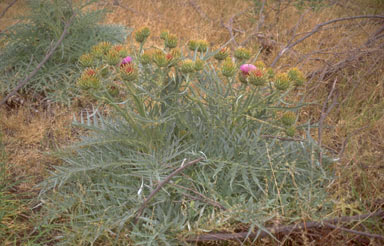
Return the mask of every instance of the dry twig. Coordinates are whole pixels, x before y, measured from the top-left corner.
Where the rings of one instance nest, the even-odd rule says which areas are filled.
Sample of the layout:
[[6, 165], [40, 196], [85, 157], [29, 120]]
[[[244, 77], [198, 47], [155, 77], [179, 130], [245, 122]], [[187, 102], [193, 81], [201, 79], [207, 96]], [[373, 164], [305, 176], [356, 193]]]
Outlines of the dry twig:
[[182, 194], [194, 200], [199, 200], [207, 203], [215, 207], [217, 207], [221, 209], [222, 210], [226, 210], [224, 206], [217, 202], [207, 197], [196, 190], [191, 188], [190, 188], [175, 184], [170, 184], [173, 186], [186, 190], [190, 191], [198, 196], [199, 197], [197, 197], [184, 193]]
[[202, 156], [201, 158], [196, 159], [184, 164], [174, 171], [169, 175], [161, 182], [157, 185], [157, 186], [144, 201], [143, 203], [137, 212], [135, 221], [135, 225], [138, 221], [138, 220], [148, 203], [162, 187], [166, 184], [176, 175], [180, 173], [185, 169], [188, 167], [193, 165], [203, 160]]
[[235, 39], [234, 31], [242, 33], [245, 31], [237, 29], [233, 27], [233, 25], [234, 19], [243, 14], [248, 10], [244, 10], [232, 16], [229, 20], [228, 24], [225, 24], [222, 20], [220, 21], [221, 25], [227, 29], [229, 33], [232, 41], [234, 45], [234, 47], [238, 47], [239, 45]]
[[[335, 91], [336, 86], [337, 78], [333, 82], [331, 90], [327, 98], [324, 102], [321, 113], [318, 125], [318, 142], [319, 146], [322, 146], [322, 136], [323, 124], [325, 119], [333, 108], [337, 103], [337, 95], [333, 96], [333, 94]], [[320, 149], [319, 158], [319, 163], [322, 164], [322, 152]], [[332, 103], [329, 105], [328, 106], [330, 99], [332, 99]]]
[[284, 54], [293, 47], [300, 43], [314, 34], [321, 30], [324, 26], [338, 22], [343, 21], [358, 19], [366, 18], [370, 19], [374, 18], [375, 19], [384, 19], [384, 16], [380, 15], [362, 15], [360, 16], [356, 16], [340, 18], [321, 23], [315, 26], [311, 31], [301, 38], [293, 42], [288, 43], [279, 53], [272, 62], [271, 67], [274, 67], [278, 61], [282, 56]]
[[202, 10], [195, 1], [191, 0], [188, 1], [188, 2], [197, 13], [204, 19], [212, 23], [215, 23], [215, 21], [213, 20], [203, 11]]

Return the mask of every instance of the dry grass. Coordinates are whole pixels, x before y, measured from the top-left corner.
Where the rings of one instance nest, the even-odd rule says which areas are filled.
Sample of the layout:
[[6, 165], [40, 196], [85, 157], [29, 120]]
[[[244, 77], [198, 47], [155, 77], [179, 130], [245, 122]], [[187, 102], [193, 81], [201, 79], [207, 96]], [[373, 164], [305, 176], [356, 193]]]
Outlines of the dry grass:
[[15, 177], [16, 180], [25, 180], [18, 187], [23, 191], [31, 190], [36, 183], [41, 181], [41, 179], [47, 173], [47, 169], [55, 160], [47, 154], [47, 152], [70, 141], [72, 136], [71, 127], [71, 112], [67, 109], [58, 107], [47, 111], [46, 109], [25, 106], [15, 109], [8, 110], [3, 108], [0, 113], [1, 130], [4, 136], [3, 141], [7, 155], [7, 162], [9, 174]]
[[[338, 202], [334, 210], [334, 216], [361, 213], [383, 207], [384, 203], [384, 179], [382, 174], [384, 169], [384, 105], [383, 101], [384, 93], [384, 53], [374, 52], [355, 62], [350, 62], [342, 69], [332, 73], [328, 79], [313, 78], [306, 88], [311, 101], [318, 101], [319, 105], [305, 111], [303, 118], [318, 121], [321, 109], [321, 102], [328, 96], [330, 80], [338, 78], [338, 104], [326, 119], [323, 134], [323, 143], [339, 152], [343, 152], [340, 160], [335, 166], [337, 178], [330, 191]], [[259, 19], [258, 12], [249, 11], [251, 1], [237, 0], [197, 0], [193, 1], [177, 0], [120, 0], [120, 6], [113, 6], [113, 0], [99, 2], [97, 8], [111, 6], [113, 11], [107, 16], [106, 23], [119, 23], [135, 29], [144, 26], [150, 27], [155, 37], [163, 30], [167, 29], [179, 36], [181, 45], [192, 39], [207, 39], [213, 46], [225, 43], [231, 37], [229, 31], [222, 23], [227, 24], [233, 17], [233, 26], [246, 32], [234, 32], [239, 43], [247, 39], [257, 26]], [[50, 109], [34, 108], [28, 104], [10, 110], [2, 108], [0, 112], [1, 129], [7, 155], [8, 172], [16, 180], [27, 180], [19, 184], [18, 189], [25, 191], [33, 191], [33, 186], [43, 178], [55, 160], [43, 153], [76, 139], [70, 126], [71, 116], [71, 109], [56, 107]], [[297, 66], [308, 74], [314, 71], [321, 71], [347, 58], [355, 51], [360, 54], [376, 47], [361, 47], [383, 22], [363, 21], [340, 22], [326, 28], [298, 45], [280, 59], [277, 67], [282, 70], [292, 66]], [[249, 39], [248, 46], [255, 50], [264, 46], [261, 58], [269, 65], [277, 54], [295, 34], [305, 33], [311, 30], [315, 25], [328, 20], [345, 16], [383, 13], [384, 2], [379, 0], [362, 0], [348, 1], [344, 0], [330, 8], [298, 13], [295, 7], [282, 8], [280, 12], [265, 9], [264, 29], [259, 30], [263, 37]], [[24, 2], [20, 1], [5, 16], [0, 23], [0, 30], [14, 22], [13, 17], [25, 11]], [[325, 242], [330, 245], [337, 245], [353, 237], [345, 234], [333, 233]], [[0, 2], [0, 9], [4, 8], [8, 1]], [[153, 38], [151, 43], [159, 43], [159, 39]], [[247, 11], [234, 18], [234, 14]], [[301, 242], [308, 240], [303, 234]], [[349, 245], [355, 245], [352, 240]]]

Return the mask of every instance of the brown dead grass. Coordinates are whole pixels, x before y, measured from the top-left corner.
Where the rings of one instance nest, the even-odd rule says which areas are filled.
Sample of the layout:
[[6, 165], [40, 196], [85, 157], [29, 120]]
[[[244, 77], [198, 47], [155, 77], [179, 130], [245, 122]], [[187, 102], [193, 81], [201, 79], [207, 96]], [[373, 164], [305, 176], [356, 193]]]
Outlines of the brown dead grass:
[[48, 110], [41, 107], [31, 107], [26, 105], [18, 108], [8, 109], [3, 107], [0, 112], [1, 131], [3, 135], [3, 142], [7, 157], [7, 165], [8, 175], [13, 176], [15, 181], [21, 181], [18, 187], [21, 191], [31, 191], [36, 184], [41, 181], [46, 174], [52, 164], [57, 163], [57, 160], [49, 155], [48, 152], [71, 142], [74, 138], [71, 128], [71, 122], [72, 114], [69, 109], [64, 108], [57, 106]]
[[[353, 214], [380, 208], [384, 203], [384, 179], [382, 174], [384, 169], [384, 106], [383, 102], [384, 92], [384, 63], [377, 52], [334, 73], [329, 80], [313, 79], [306, 87], [312, 101], [318, 101], [319, 105], [306, 110], [304, 118], [318, 121], [322, 103], [329, 92], [329, 82], [338, 77], [339, 104], [326, 119], [323, 135], [323, 143], [339, 152], [345, 147], [342, 157], [335, 167], [337, 179], [330, 189], [337, 203], [334, 209], [334, 216]], [[118, 23], [137, 29], [143, 26], [150, 26], [152, 33], [151, 44], [160, 44], [160, 40], [156, 38], [162, 30], [166, 29], [180, 37], [180, 44], [184, 44], [191, 39], [207, 39], [213, 46], [225, 43], [230, 37], [228, 30], [222, 23], [228, 24], [230, 20], [235, 14], [246, 11], [233, 19], [233, 26], [246, 32], [234, 32], [239, 43], [247, 38], [256, 28], [259, 18], [259, 14], [249, 11], [251, 1], [239, 0], [197, 0], [193, 1], [175, 0], [120, 0], [120, 6], [113, 6], [113, 0], [100, 2], [95, 8], [112, 7], [112, 12], [107, 16], [106, 23]], [[9, 173], [16, 179], [25, 179], [29, 182], [22, 182], [19, 188], [25, 191], [31, 190], [33, 186], [44, 177], [51, 165], [58, 161], [44, 153], [54, 148], [73, 141], [75, 137], [70, 126], [71, 114], [70, 109], [58, 107], [48, 110], [41, 108], [36, 109], [28, 106], [10, 110], [1, 109], [0, 114], [1, 130], [3, 134], [8, 160]], [[260, 58], [269, 65], [277, 54], [295, 34], [304, 34], [309, 31], [317, 24], [336, 18], [364, 14], [379, 14], [384, 12], [384, 2], [379, 0], [358, 0], [352, 1], [342, 0], [332, 7], [317, 11], [298, 12], [295, 7], [282, 8], [280, 12], [269, 10], [265, 11], [264, 27], [260, 32], [264, 38], [250, 38], [247, 46], [255, 50], [269, 42], [268, 52], [262, 51]], [[361, 46], [382, 23], [375, 23], [367, 20], [342, 22], [330, 26], [295, 47], [281, 58], [277, 67], [283, 71], [289, 67], [297, 66], [308, 74], [347, 58], [353, 50]], [[0, 30], [14, 22], [13, 17], [26, 10], [21, 1], [10, 10], [0, 23]], [[334, 242], [326, 241], [330, 245], [341, 245], [353, 236], [337, 233], [330, 237]], [[1, 10], [8, 1], [0, 3]], [[378, 63], [371, 69], [374, 61]]]

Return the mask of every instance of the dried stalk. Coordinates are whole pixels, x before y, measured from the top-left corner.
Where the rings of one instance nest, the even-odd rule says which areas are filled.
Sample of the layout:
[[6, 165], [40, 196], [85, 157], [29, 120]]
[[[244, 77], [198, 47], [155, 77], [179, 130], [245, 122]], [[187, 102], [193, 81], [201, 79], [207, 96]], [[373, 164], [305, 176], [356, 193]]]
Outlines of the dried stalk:
[[[364, 220], [373, 217], [384, 217], [384, 210], [379, 210], [372, 213], [362, 215], [352, 216], [348, 216], [316, 222], [312, 221], [300, 223], [299, 224], [284, 226], [276, 226], [268, 228], [265, 230], [260, 230], [259, 232], [255, 232], [249, 233], [250, 232], [230, 233], [223, 232], [221, 233], [212, 233], [193, 236], [186, 239], [186, 242], [192, 243], [208, 241], [217, 241], [236, 240], [240, 240], [260, 238], [267, 237], [271, 234], [284, 234], [286, 235], [291, 233], [294, 231], [303, 231], [309, 229], [330, 228], [329, 224], [330, 225], [335, 226], [334, 224], [338, 224]], [[381, 235], [367, 233], [348, 229], [347, 228], [348, 232], [370, 237], [383, 239]]]
[[157, 186], [144, 201], [143, 203], [137, 212], [135, 220], [135, 224], [136, 224], [143, 211], [149, 202], [163, 186], [169, 182], [174, 176], [180, 173], [185, 169], [188, 167], [193, 165], [203, 160], [202, 156], [201, 158], [196, 159], [189, 162], [181, 166], [169, 175], [161, 182], [157, 185]]

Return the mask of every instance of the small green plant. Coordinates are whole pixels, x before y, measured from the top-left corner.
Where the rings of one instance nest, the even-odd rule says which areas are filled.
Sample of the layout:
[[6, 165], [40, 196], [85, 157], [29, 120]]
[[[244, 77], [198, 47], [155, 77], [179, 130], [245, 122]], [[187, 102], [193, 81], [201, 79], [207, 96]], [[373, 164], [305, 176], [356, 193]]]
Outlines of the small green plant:
[[75, 12], [74, 20], [69, 29], [68, 34], [61, 45], [54, 54], [23, 90], [31, 95], [40, 94], [52, 100], [66, 103], [70, 103], [71, 98], [77, 95], [74, 84], [75, 76], [78, 70], [75, 65], [80, 56], [93, 45], [103, 40], [115, 43], [125, 41], [127, 30], [121, 26], [101, 25], [97, 23], [101, 20], [106, 11], [95, 11], [85, 10], [89, 5], [95, 2], [95, 0], [81, 1], [71, 4], [72, 1], [51, 0], [36, 0], [34, 1], [28, 1], [30, 11], [28, 15], [21, 18], [20, 23], [10, 27], [1, 33], [0, 40], [6, 45], [0, 49], [0, 93], [6, 94], [13, 90], [19, 81], [27, 76], [43, 58], [53, 43], [58, 40], [64, 29], [64, 25]]
[[[61, 223], [64, 242], [71, 245], [114, 242], [120, 245], [138, 244], [151, 245], [177, 245], [192, 233], [222, 229], [239, 224], [248, 224], [250, 229], [256, 226], [261, 227], [272, 218], [287, 222], [297, 220], [302, 215], [313, 217], [321, 216], [328, 211], [329, 204], [324, 188], [330, 179], [326, 160], [321, 166], [317, 159], [318, 148], [308, 133], [307, 139], [300, 142], [279, 140], [280, 136], [293, 136], [303, 129], [296, 125], [296, 116], [299, 112], [300, 104], [288, 101], [290, 92], [299, 90], [285, 73], [283, 82], [279, 82], [272, 71], [262, 63], [244, 63], [252, 54], [241, 55], [241, 59], [233, 59], [226, 48], [211, 52], [206, 41], [189, 41], [187, 50], [171, 47], [165, 41], [163, 49], [147, 50], [144, 44], [148, 37], [142, 38], [141, 34], [135, 36], [140, 48], [134, 49], [116, 65], [108, 63], [105, 58], [113, 45], [99, 52], [100, 44], [93, 47], [85, 57], [93, 57], [92, 62], [82, 62], [84, 69], [77, 83], [84, 96], [110, 107], [112, 113], [107, 117], [102, 117], [96, 112], [86, 120], [91, 133], [61, 156], [67, 165], [58, 166], [52, 177], [42, 184], [42, 197], [48, 215], [46, 223]], [[173, 171], [198, 156], [204, 159], [172, 178], [144, 207], [142, 213], [138, 212], [147, 197]], [[165, 40], [171, 35], [162, 33]]]

